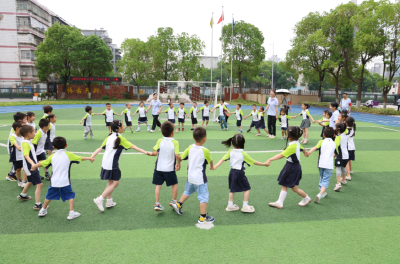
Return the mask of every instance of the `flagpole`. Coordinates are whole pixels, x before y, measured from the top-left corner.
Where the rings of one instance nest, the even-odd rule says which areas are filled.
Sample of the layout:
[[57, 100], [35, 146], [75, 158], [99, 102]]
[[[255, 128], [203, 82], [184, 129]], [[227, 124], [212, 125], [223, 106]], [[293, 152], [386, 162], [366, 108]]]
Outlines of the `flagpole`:
[[223, 91], [222, 80], [222, 68], [223, 52], [223, 24], [224, 18], [223, 5], [222, 7], [222, 15], [223, 19], [222, 19], [221, 36], [221, 62], [220, 60], [221, 66], [221, 73], [220, 88], [221, 88], [220, 99], [221, 99]]
[[[213, 41], [213, 14], [212, 12], [211, 26], [212, 30], [211, 45], [211, 61], [210, 59], [211, 63], [211, 81], [210, 86], [211, 84], [210, 93], [211, 95], [212, 89], [212, 84], [213, 78], [212, 80], [213, 72]], [[215, 96], [215, 100], [214, 105], [215, 107], [217, 104], [217, 93]], [[214, 111], [213, 118], [215, 120], [216, 113]]]
[[233, 84], [232, 82], [233, 78], [233, 13], [232, 16], [232, 40], [231, 55], [231, 82], [230, 97], [230, 101], [232, 101]]

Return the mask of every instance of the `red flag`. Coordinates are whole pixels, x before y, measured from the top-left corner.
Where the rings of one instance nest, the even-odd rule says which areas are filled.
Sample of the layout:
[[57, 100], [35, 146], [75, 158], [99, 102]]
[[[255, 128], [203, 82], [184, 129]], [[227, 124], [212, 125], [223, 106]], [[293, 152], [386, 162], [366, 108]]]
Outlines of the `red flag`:
[[221, 19], [219, 19], [217, 24], [218, 24], [224, 20], [224, 15], [222, 11], [222, 14], [220, 18]]

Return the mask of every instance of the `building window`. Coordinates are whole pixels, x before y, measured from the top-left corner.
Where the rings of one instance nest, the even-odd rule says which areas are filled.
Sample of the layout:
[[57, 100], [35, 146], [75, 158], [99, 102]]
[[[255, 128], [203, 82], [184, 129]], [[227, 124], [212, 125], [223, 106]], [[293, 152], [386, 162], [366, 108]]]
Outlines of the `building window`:
[[30, 50], [25, 50], [21, 51], [21, 59], [31, 60], [35, 60], [35, 58], [34, 51]]
[[27, 10], [29, 5], [29, 2], [27, 1], [23, 1], [25, 2], [18, 1], [17, 4], [17, 9]]
[[30, 18], [22, 17], [18, 17], [18, 22], [17, 20], [18, 26], [30, 26]]
[[27, 75], [31, 75], [31, 67], [21, 67], [21, 74], [22, 76]]

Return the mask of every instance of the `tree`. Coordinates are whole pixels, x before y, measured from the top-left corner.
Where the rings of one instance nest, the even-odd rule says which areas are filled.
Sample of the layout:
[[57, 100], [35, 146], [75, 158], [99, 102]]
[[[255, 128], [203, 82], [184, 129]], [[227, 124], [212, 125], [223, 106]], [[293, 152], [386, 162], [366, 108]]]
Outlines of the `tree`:
[[232, 24], [225, 25], [223, 28], [222, 36], [220, 40], [222, 39], [223, 43], [224, 58], [223, 59], [230, 72], [231, 62], [231, 58], [233, 58], [233, 75], [239, 79], [239, 93], [241, 93], [242, 83], [242, 77], [244, 73], [249, 77], [253, 77], [259, 75], [259, 66], [265, 57], [265, 50], [263, 46], [264, 38], [262, 33], [258, 28], [251, 24], [241, 21], [237, 21], [233, 30], [233, 38], [232, 35]]
[[[109, 72], [112, 71], [113, 67], [110, 61], [114, 58], [113, 57], [111, 50], [102, 39], [95, 35], [89, 36], [82, 36], [79, 41], [74, 44], [70, 55], [73, 63], [73, 68], [83, 76], [88, 77], [103, 76]], [[90, 96], [91, 90], [91, 81], [84, 82], [88, 85], [89, 92], [88, 96]]]
[[79, 42], [82, 37], [80, 30], [78, 28], [62, 25], [55, 23], [45, 32], [45, 40], [38, 47], [36, 52], [35, 50], [36, 60], [35, 65], [38, 71], [38, 76], [40, 81], [46, 81], [52, 73], [63, 80], [64, 85], [63, 87], [62, 98], [65, 99], [66, 86], [70, 76], [73, 72], [73, 68], [74, 62], [71, 57], [74, 45]]

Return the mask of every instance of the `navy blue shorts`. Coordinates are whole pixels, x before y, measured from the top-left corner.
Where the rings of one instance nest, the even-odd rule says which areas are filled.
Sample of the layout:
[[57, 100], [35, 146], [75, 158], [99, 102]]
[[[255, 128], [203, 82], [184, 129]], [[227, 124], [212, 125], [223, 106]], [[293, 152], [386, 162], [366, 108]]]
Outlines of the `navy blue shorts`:
[[37, 160], [38, 162], [41, 161], [48, 159], [46, 157], [46, 155], [44, 151], [43, 153], [42, 153], [38, 155], [37, 156]]
[[23, 161], [22, 160], [20, 161], [15, 161], [13, 162], [14, 170], [20, 169], [23, 168]]
[[193, 124], [197, 124], [198, 123], [197, 118], [193, 118], [191, 119], [192, 123]]
[[203, 116], [202, 119], [204, 121], [209, 121], [209, 116]]
[[236, 123], [239, 128], [241, 125], [242, 120], [237, 120]]
[[44, 148], [46, 150], [54, 150], [54, 148], [52, 142], [50, 140], [46, 140]]
[[101, 180], [110, 180], [119, 181], [121, 177], [121, 171], [119, 169], [107, 170], [106, 170], [102, 168], [101, 171], [101, 176], [100, 174]]
[[108, 127], [112, 125], [113, 122], [106, 122], [106, 126]]
[[131, 121], [127, 121], [126, 124], [126, 126], [129, 126], [127, 127], [132, 126], [132, 122]]
[[350, 161], [354, 161], [355, 159], [355, 150], [348, 150], [349, 154], [349, 159]]
[[185, 119], [183, 118], [178, 118], [178, 122], [181, 123], [185, 123]]
[[168, 121], [174, 124], [175, 124], [175, 119], [168, 119]]
[[48, 200], [58, 200], [61, 198], [64, 203], [66, 200], [70, 200], [75, 198], [75, 194], [72, 190], [71, 184], [67, 186], [63, 187], [53, 187], [49, 186], [48, 193], [47, 191], [46, 198]]
[[169, 186], [173, 185], [178, 184], [177, 176], [175, 171], [167, 172], [163, 172], [155, 170], [154, 169], [153, 179], [152, 183], [156, 185], [163, 185], [164, 182], [166, 182], [166, 185]]
[[281, 130], [287, 130], [287, 127], [281, 127]]
[[250, 128], [255, 127], [259, 126], [258, 125], [259, 121], [252, 121], [250, 127]]
[[33, 185], [41, 184], [42, 183], [40, 173], [39, 175], [39, 170], [35, 170], [37, 171], [31, 171], [31, 175], [29, 176], [27, 176], [28, 182], [32, 183], [32, 185]]

